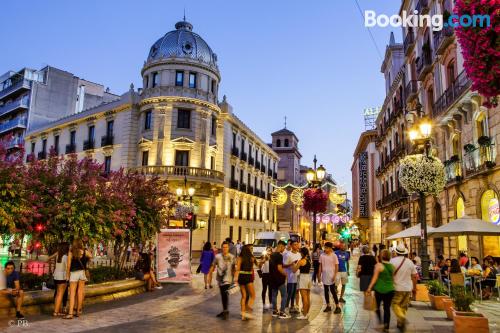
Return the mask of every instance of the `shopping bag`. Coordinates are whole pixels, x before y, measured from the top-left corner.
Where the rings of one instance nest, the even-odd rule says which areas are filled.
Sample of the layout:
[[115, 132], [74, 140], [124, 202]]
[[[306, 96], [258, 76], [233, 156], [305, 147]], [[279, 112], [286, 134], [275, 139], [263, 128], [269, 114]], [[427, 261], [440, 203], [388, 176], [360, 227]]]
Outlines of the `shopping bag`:
[[365, 293], [364, 299], [364, 303], [363, 305], [364, 309], [370, 311], [374, 311], [376, 307], [376, 303], [375, 298], [372, 292], [368, 293]]

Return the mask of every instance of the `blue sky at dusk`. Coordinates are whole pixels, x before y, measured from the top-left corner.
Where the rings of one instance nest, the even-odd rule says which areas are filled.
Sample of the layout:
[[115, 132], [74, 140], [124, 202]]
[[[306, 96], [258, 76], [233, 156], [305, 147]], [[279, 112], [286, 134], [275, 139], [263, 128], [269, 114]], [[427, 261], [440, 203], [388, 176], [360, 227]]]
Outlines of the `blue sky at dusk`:
[[[362, 108], [382, 105], [384, 97], [384, 83], [380, 68], [382, 61], [373, 44], [354, 0], [285, 1], [281, 0], [267, 1], [220, 0], [206, 1], [87, 1], [14, 1], [2, 3], [2, 28], [0, 35], [4, 51], [0, 53], [0, 73], [27, 67], [38, 68], [49, 65], [69, 71], [82, 78], [109, 86], [112, 92], [120, 94], [127, 90], [132, 81], [136, 87], [142, 87], [140, 71], [152, 44], [165, 33], [174, 29], [174, 24], [181, 19], [185, 7], [187, 20], [194, 25], [193, 31], [201, 35], [217, 54], [222, 78], [219, 99], [225, 94], [239, 117], [268, 143], [271, 139], [270, 133], [282, 128], [286, 115], [288, 127], [296, 133], [303, 156], [302, 164], [312, 164], [313, 154], [351, 192], [351, 174], [352, 154], [360, 134], [364, 129]], [[363, 10], [371, 9], [389, 15], [397, 13], [401, 2], [397, 0], [358, 0]], [[383, 57], [391, 28], [373, 28], [372, 32]], [[397, 41], [401, 42], [401, 29], [395, 31]]]

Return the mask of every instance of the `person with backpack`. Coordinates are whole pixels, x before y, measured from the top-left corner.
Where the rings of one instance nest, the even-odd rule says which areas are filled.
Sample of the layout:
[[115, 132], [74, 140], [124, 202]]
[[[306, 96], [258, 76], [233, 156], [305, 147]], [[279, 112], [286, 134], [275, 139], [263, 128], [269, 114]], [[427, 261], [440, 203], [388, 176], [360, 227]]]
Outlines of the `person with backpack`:
[[[395, 270], [394, 266], [390, 263], [391, 255], [389, 251], [384, 248], [380, 253], [380, 258], [381, 262], [375, 265], [374, 273], [371, 281], [365, 293], [369, 295], [373, 289], [375, 291], [376, 307], [376, 312], [380, 323], [383, 323], [384, 327], [383, 331], [389, 333], [391, 305], [395, 292], [393, 274]], [[380, 306], [383, 303], [384, 312], [383, 321], [381, 315]]]
[[392, 308], [397, 318], [397, 326], [399, 330], [403, 332], [406, 326], [406, 315], [413, 293], [416, 292], [417, 276], [418, 276], [416, 268], [413, 262], [407, 258], [408, 252], [404, 244], [399, 244], [395, 250], [397, 256], [391, 259], [390, 262], [395, 268], [393, 276], [395, 293], [392, 302]]

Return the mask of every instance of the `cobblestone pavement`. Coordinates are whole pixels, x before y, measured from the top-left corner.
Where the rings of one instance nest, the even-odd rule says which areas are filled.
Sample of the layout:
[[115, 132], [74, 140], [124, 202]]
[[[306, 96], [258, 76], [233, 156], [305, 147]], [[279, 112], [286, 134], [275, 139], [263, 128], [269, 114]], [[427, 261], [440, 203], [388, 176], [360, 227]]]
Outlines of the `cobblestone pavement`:
[[[363, 309], [363, 294], [357, 290], [357, 280], [352, 274], [345, 297], [347, 302], [343, 307], [343, 312], [339, 315], [322, 312], [323, 305], [322, 288], [314, 287], [312, 291], [312, 306], [309, 320], [290, 319], [286, 320], [273, 319], [270, 313], [263, 313], [260, 292], [261, 288], [260, 279], [256, 278], [256, 302], [254, 306], [255, 319], [243, 322], [239, 316], [239, 293], [230, 296], [230, 317], [228, 321], [222, 321], [214, 316], [221, 311], [221, 303], [217, 288], [205, 290], [202, 285], [202, 275], [195, 276], [192, 285], [168, 285], [163, 290], [134, 296], [124, 299], [106, 303], [91, 305], [86, 308], [82, 317], [71, 320], [54, 319], [45, 315], [29, 318], [28, 327], [14, 327], [4, 328], [5, 332], [123, 332], [185, 332], [201, 330], [211, 332], [297, 332], [301, 333], [344, 332], [381, 332], [380, 328], [374, 314]], [[442, 333], [453, 332], [453, 323], [446, 320], [444, 311], [434, 311], [425, 303], [413, 302], [408, 314], [409, 323], [407, 332], [437, 332]], [[392, 316], [391, 332], [396, 332], [394, 315]], [[493, 323], [491, 332], [496, 332], [496, 323]], [[357, 258], [353, 258], [353, 263], [357, 262]], [[485, 302], [480, 307], [486, 307]]]

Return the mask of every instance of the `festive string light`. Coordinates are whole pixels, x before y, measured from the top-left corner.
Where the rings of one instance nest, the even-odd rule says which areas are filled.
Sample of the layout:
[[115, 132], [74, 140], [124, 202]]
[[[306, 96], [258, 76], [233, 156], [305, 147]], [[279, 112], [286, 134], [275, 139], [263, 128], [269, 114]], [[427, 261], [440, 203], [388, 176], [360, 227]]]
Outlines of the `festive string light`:
[[304, 191], [302, 188], [295, 188], [292, 192], [290, 196], [290, 199], [293, 204], [297, 206], [302, 206], [304, 198], [303, 199]]
[[286, 191], [280, 188], [276, 188], [272, 193], [271, 198], [271, 202], [279, 206], [285, 204], [288, 198]]

